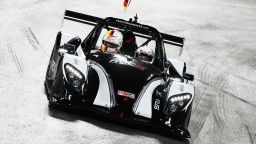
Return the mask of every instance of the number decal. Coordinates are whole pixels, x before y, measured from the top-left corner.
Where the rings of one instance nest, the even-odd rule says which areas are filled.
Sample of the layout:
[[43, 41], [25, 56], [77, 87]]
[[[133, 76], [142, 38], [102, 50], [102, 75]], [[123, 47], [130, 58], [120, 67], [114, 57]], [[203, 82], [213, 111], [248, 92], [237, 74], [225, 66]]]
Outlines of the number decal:
[[154, 109], [159, 110], [159, 106], [160, 108], [159, 104], [160, 106], [160, 100], [158, 99], [157, 98], [154, 105]]

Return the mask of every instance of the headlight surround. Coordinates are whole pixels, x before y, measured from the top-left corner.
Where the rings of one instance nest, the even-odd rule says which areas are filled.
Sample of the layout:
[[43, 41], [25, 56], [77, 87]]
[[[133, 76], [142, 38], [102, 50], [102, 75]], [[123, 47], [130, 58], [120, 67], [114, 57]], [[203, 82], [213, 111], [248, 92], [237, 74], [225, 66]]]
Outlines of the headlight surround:
[[85, 82], [85, 78], [83, 74], [76, 68], [70, 64], [69, 65], [68, 63], [64, 65], [66, 76], [69, 83], [73, 86], [76, 91], [77, 89], [77, 91], [81, 89], [82, 86]]
[[167, 114], [171, 114], [178, 111], [182, 111], [189, 102], [191, 100], [192, 96], [190, 93], [184, 93], [182, 94], [174, 95], [168, 98], [165, 110], [166, 115]]

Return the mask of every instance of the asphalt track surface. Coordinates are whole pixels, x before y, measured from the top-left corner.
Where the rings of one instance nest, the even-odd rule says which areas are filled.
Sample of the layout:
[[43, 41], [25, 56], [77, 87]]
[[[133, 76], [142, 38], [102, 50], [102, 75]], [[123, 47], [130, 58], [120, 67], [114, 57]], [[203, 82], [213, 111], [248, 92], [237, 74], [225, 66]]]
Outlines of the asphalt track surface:
[[[123, 143], [167, 143], [180, 144], [184, 143], [199, 144], [212, 143], [231, 144], [251, 144], [256, 143], [256, 37], [256, 0], [250, 0], [163, 0], [159, 1], [133, 0], [126, 14], [123, 13], [122, 1], [108, 0], [75, 0], [71, 1], [63, 0], [0, 0], [0, 131], [0, 144], [18, 143], [31, 144], [39, 143], [43, 144], [48, 143], [53, 144], [58, 143], [98, 143], [102, 144]], [[57, 110], [49, 110], [43, 84], [45, 73], [56, 34], [59, 30], [65, 8], [101, 17], [111, 16], [128, 19], [138, 13], [140, 23], [150, 24], [163, 32], [185, 37], [186, 41], [183, 54], [181, 58], [187, 62], [189, 72], [195, 75], [196, 94], [193, 106], [191, 121], [189, 127], [192, 137], [187, 140], [181, 140], [151, 131], [144, 130], [135, 126], [128, 126], [107, 120], [103, 117], [95, 116], [90, 113], [81, 114], [80, 112], [74, 114]]]

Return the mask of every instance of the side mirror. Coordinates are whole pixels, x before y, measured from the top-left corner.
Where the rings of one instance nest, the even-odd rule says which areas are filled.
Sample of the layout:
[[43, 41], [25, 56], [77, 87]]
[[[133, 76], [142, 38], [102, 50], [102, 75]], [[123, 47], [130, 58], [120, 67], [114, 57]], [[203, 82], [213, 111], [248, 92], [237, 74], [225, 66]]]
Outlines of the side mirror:
[[79, 37], [75, 37], [73, 38], [66, 43], [74, 46], [74, 47], [75, 52], [76, 50], [79, 46], [81, 43], [81, 39]]
[[183, 78], [188, 80], [193, 81], [194, 79], [194, 75], [186, 73], [184, 73], [183, 76]]
[[67, 43], [63, 43], [65, 44], [59, 48], [58, 52], [61, 56], [62, 55], [66, 53], [71, 54], [75, 54], [76, 48], [75, 46]]
[[78, 37], [74, 37], [76, 38], [73, 38], [67, 42], [65, 43], [64, 44], [64, 45], [60, 47], [58, 51], [60, 55], [63, 55], [64, 53], [75, 54], [75, 53], [77, 49], [81, 43], [81, 39]]

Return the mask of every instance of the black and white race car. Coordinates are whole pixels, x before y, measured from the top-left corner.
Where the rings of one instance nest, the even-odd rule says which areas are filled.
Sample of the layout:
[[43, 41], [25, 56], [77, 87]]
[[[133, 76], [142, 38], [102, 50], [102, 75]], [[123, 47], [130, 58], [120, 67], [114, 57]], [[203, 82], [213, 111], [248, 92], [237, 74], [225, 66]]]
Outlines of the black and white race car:
[[[137, 22], [137, 18], [126, 21], [121, 19], [110, 17], [104, 19], [75, 12], [66, 10], [64, 19], [68, 21], [94, 26], [87, 36], [81, 42], [81, 38], [71, 34], [60, 31], [57, 35], [50, 59], [45, 80], [45, 88], [50, 107], [52, 106], [71, 108], [82, 108], [95, 111], [106, 114], [111, 117], [123, 120], [133, 121], [151, 124], [166, 130], [171, 134], [189, 138], [190, 134], [187, 128], [189, 123], [194, 95], [194, 86], [189, 82], [194, 80], [194, 76], [186, 73], [186, 64], [179, 60], [166, 58], [166, 45], [172, 45], [177, 46], [182, 48], [184, 43], [183, 38], [161, 33], [153, 27], [141, 24]], [[123, 42], [120, 50], [116, 53], [107, 53], [102, 50], [102, 39], [105, 33], [110, 29], [117, 30], [121, 32], [123, 36]], [[154, 51], [154, 60], [150, 63], [146, 62], [135, 56], [136, 50], [146, 45]], [[132, 39], [126, 36], [128, 34], [134, 38]]]

